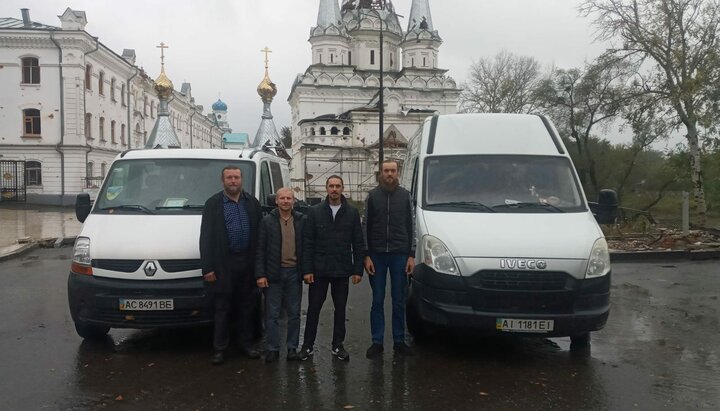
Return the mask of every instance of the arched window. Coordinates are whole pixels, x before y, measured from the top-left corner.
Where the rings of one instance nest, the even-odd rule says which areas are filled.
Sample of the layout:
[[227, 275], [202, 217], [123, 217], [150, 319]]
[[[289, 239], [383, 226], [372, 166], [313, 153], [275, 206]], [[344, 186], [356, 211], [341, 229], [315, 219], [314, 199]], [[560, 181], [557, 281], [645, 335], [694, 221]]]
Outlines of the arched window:
[[88, 162], [86, 168], [86, 176], [88, 179], [93, 177], [94, 175], [94, 163], [92, 162]]
[[42, 185], [42, 167], [40, 162], [36, 161], [25, 161], [25, 181], [27, 186], [38, 186]]
[[104, 117], [100, 117], [99, 120], [99, 140], [103, 142], [107, 140], [105, 140], [104, 127], [104, 123], [105, 119]]
[[101, 162], [101, 166], [100, 173], [101, 171], [100, 177], [105, 177], [107, 164], [104, 161], [102, 164]]
[[126, 126], [125, 124], [121, 124], [121, 143], [123, 146], [126, 145], [126, 139], [125, 141], [126, 131]]
[[115, 133], [116, 126], [116, 122], [117, 121], [113, 120], [111, 122], [111, 130], [110, 128], [111, 134], [111, 142], [112, 144], [116, 144], [117, 143], [116, 138], [116, 131]]
[[85, 88], [88, 90], [92, 90], [92, 85], [91, 81], [92, 77], [92, 67], [91, 63], [86, 65], [85, 76]]
[[116, 88], [116, 79], [114, 78], [111, 79], [110, 87], [110, 91], [111, 101], [115, 102], [116, 100], [115, 90]]
[[331, 130], [331, 135], [338, 135], [339, 133], [339, 129], [336, 127], [332, 127]]
[[325, 127], [321, 127], [320, 130], [320, 135], [326, 135], [326, 131]]
[[40, 84], [40, 74], [39, 59], [32, 57], [21, 58], [22, 68], [22, 84]]
[[343, 135], [346, 136], [350, 135], [350, 131], [351, 131], [349, 127], [345, 127], [344, 129], [343, 127]]
[[310, 130], [310, 134], [311, 136], [315, 136], [316, 135], [316, 131], [315, 128], [311, 128]]
[[92, 114], [88, 113], [85, 116], [85, 135], [86, 139], [92, 139]]
[[37, 109], [27, 109], [23, 111], [24, 136], [30, 136], [37, 137], [41, 135], [41, 124], [40, 111]]
[[125, 84], [122, 84], [121, 87], [121, 104], [124, 106], [126, 106], [126, 88]]
[[104, 95], [104, 80], [105, 76], [104, 72], [101, 71], [98, 76], [98, 91], [99, 95]]

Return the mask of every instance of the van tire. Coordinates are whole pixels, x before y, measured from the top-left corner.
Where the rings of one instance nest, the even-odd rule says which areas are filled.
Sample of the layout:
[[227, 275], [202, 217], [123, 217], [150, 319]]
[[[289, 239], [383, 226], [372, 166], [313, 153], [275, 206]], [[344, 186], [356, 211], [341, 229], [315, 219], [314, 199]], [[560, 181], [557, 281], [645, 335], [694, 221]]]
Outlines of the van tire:
[[80, 337], [89, 340], [96, 340], [104, 338], [108, 333], [111, 327], [77, 323], [76, 321], [75, 326], [76, 331]]
[[574, 335], [571, 336], [571, 340], [570, 349], [572, 351], [582, 350], [586, 349], [590, 347], [590, 332]]

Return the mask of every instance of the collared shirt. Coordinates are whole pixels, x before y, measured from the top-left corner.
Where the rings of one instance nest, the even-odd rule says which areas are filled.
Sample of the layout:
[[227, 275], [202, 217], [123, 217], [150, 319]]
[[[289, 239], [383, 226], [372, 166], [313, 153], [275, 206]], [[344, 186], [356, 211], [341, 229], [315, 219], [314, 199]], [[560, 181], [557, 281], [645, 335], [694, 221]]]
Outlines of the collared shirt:
[[223, 201], [225, 222], [228, 236], [228, 241], [230, 249], [237, 252], [247, 251], [250, 246], [250, 218], [246, 206], [246, 200], [243, 193], [238, 202], [232, 201], [223, 191]]

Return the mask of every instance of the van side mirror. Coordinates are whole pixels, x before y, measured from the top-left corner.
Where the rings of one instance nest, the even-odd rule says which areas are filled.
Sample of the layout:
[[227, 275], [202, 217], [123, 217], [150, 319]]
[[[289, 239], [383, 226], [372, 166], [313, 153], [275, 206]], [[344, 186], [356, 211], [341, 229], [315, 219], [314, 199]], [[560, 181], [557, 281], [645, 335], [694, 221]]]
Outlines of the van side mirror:
[[85, 221], [89, 215], [92, 207], [89, 194], [87, 193], [82, 193], [77, 195], [76, 199], [75, 208], [76, 218], [81, 222]]
[[599, 224], [613, 224], [616, 222], [618, 214], [618, 200], [617, 193], [613, 190], [605, 189], [600, 191], [597, 204], [595, 217]]

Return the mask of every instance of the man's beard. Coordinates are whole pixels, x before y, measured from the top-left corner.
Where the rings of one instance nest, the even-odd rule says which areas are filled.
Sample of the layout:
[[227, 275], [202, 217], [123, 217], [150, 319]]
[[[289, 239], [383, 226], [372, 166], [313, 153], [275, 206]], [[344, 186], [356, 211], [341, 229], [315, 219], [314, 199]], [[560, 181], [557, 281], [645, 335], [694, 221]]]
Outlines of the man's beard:
[[395, 191], [397, 188], [399, 184], [399, 180], [397, 179], [393, 179], [389, 182], [385, 179], [381, 179], [380, 181], [380, 185], [383, 190], [389, 192]]

